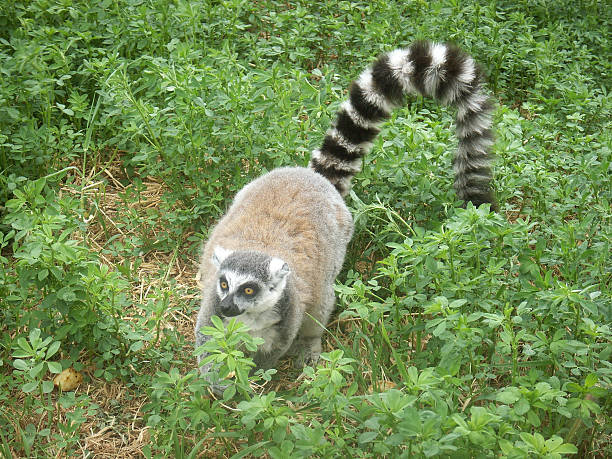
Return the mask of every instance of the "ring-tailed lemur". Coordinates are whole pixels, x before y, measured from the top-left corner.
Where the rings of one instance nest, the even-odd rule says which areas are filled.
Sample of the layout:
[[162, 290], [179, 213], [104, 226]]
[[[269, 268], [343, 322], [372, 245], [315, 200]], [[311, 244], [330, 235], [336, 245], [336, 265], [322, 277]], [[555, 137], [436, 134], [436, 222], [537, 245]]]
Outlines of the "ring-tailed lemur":
[[[459, 146], [454, 159], [455, 187], [459, 197], [476, 205], [486, 202], [496, 205], [490, 188], [491, 172], [488, 151], [492, 144], [491, 125], [492, 103], [483, 89], [480, 71], [473, 59], [453, 45], [418, 42], [405, 49], [398, 49], [383, 55], [351, 85], [348, 100], [342, 104], [334, 124], [327, 132], [321, 148], [314, 151], [308, 168], [279, 168], [251, 182], [238, 193], [227, 213], [212, 231], [201, 258], [202, 302], [195, 330], [197, 347], [209, 338], [200, 332], [215, 314], [228, 321], [232, 316], [248, 325], [252, 334], [265, 339], [253, 358], [259, 367], [273, 367], [293, 344], [306, 352], [306, 361], [315, 362], [321, 351], [322, 324], [326, 325], [334, 306], [334, 281], [341, 268], [353, 228], [352, 217], [343, 200], [349, 189], [351, 179], [360, 169], [363, 155], [368, 152], [381, 124], [408, 94], [418, 93], [457, 107], [456, 123]], [[209, 372], [210, 364], [201, 365], [202, 374]], [[200, 365], [205, 356], [199, 355]]]

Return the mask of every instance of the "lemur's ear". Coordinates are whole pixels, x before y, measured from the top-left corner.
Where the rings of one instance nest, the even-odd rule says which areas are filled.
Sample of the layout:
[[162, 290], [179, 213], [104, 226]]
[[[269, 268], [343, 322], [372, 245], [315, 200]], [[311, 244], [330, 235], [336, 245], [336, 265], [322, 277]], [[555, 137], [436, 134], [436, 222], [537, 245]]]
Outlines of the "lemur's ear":
[[220, 266], [227, 257], [233, 253], [233, 251], [232, 250], [228, 250], [220, 246], [215, 246], [214, 251], [212, 258], [212, 262], [218, 269]]
[[274, 284], [278, 284], [286, 278], [290, 272], [288, 264], [281, 259], [276, 257], [273, 257], [270, 262], [269, 267], [270, 278]]

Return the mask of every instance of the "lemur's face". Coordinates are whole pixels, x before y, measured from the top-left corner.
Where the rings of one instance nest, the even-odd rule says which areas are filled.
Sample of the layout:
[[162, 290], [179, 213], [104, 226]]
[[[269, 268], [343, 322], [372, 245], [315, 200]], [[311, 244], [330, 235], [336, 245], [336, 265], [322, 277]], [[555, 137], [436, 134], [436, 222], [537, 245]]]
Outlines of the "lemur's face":
[[213, 263], [217, 268], [217, 283], [216, 287], [217, 301], [215, 307], [216, 314], [222, 317], [236, 317], [242, 314], [260, 313], [274, 307], [281, 297], [285, 288], [289, 271], [287, 264], [278, 258], [269, 256], [258, 252], [231, 251], [218, 247], [214, 250]]

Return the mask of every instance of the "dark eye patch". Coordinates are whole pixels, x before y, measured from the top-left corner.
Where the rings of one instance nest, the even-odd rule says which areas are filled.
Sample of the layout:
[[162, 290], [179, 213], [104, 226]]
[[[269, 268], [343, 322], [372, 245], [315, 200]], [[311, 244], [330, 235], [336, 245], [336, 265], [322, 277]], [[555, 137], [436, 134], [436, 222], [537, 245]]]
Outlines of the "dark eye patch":
[[258, 285], [254, 283], [246, 283], [241, 285], [238, 291], [240, 295], [246, 298], [252, 298], [258, 293], [260, 289]]
[[226, 278], [224, 277], [226, 276], [222, 276], [219, 280], [219, 284], [220, 288], [224, 291], [228, 290], [229, 286]]

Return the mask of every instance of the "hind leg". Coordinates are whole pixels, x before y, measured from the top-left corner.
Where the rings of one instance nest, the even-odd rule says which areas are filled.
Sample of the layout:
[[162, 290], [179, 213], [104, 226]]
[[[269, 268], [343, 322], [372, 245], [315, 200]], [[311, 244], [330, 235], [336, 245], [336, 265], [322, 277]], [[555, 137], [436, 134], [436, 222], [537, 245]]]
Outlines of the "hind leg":
[[322, 333], [315, 335], [311, 334], [307, 336], [301, 336], [296, 339], [288, 352], [288, 355], [294, 356], [298, 366], [315, 366], [320, 356], [322, 349], [321, 339]]
[[333, 311], [335, 303], [335, 296], [332, 284], [327, 290], [326, 294], [318, 311], [311, 313], [311, 316], [305, 315], [304, 320], [296, 341], [292, 347], [301, 354], [301, 359], [305, 365], [314, 366], [318, 362], [322, 349], [321, 337], [325, 331], [323, 327], [327, 325], [330, 316]]

